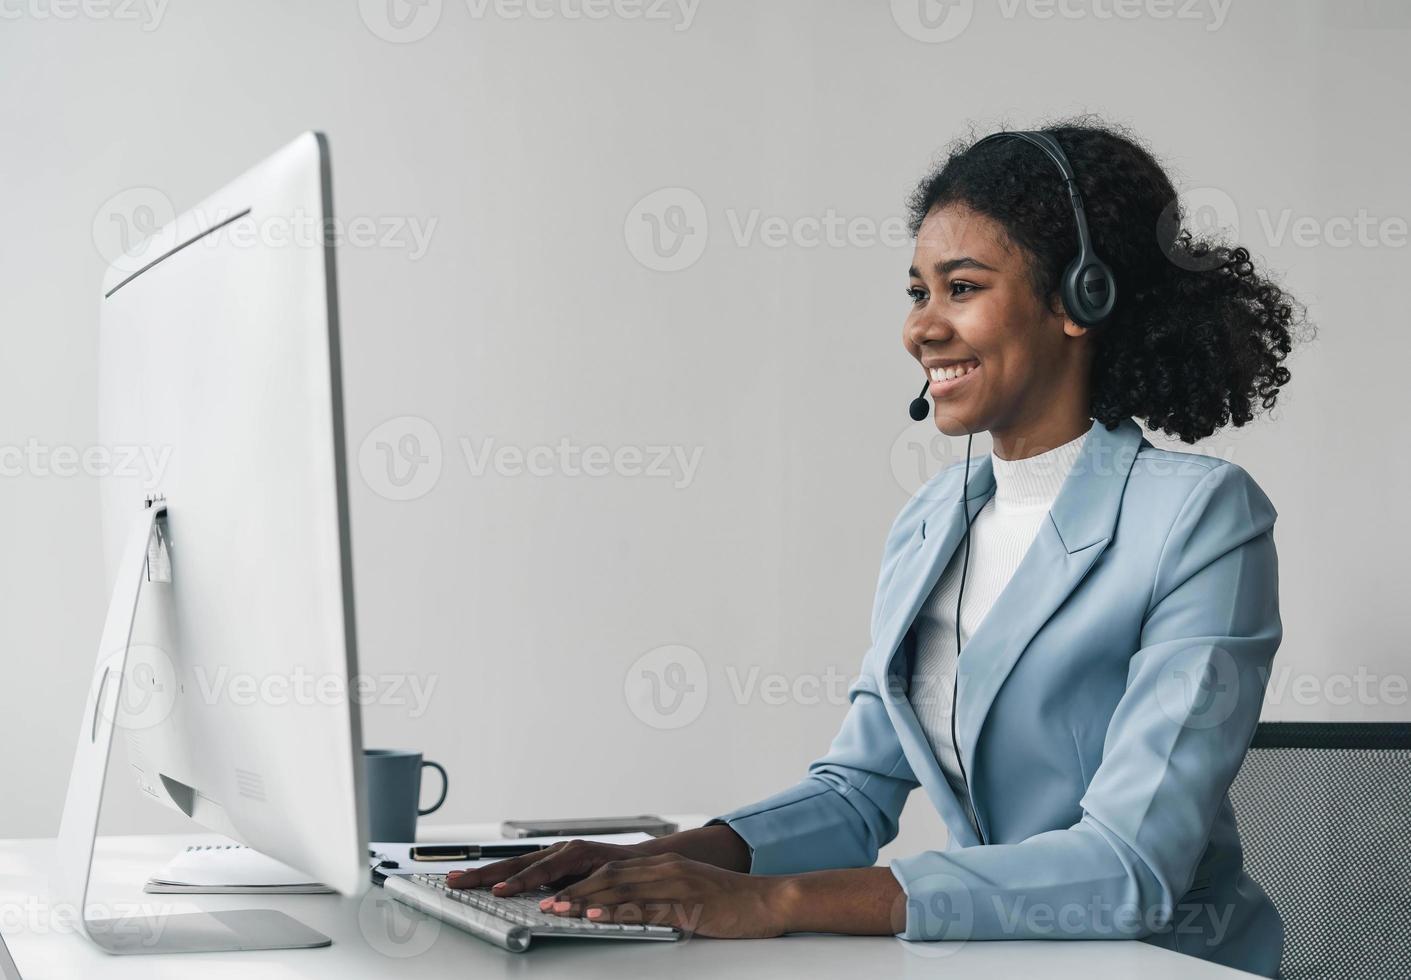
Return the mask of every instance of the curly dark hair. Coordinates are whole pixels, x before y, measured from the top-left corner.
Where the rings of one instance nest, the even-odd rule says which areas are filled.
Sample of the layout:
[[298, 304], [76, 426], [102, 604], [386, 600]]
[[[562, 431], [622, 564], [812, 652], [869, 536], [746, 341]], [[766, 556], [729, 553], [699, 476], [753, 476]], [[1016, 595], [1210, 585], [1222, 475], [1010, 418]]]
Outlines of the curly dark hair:
[[[1242, 426], [1260, 409], [1271, 409], [1291, 374], [1281, 363], [1292, 349], [1293, 329], [1306, 322], [1303, 308], [1254, 263], [1247, 248], [1197, 238], [1181, 225], [1185, 219], [1170, 178], [1149, 151], [1132, 134], [1090, 116], [1043, 127], [1061, 144], [1076, 173], [1095, 250], [1113, 270], [1118, 296], [1111, 319], [1095, 333], [1090, 415], [1110, 429], [1134, 415], [1153, 428], [1192, 444], [1227, 424]], [[926, 216], [937, 207], [955, 203], [997, 221], [1026, 254], [1034, 291], [1056, 311], [1062, 307], [1057, 293], [1061, 274], [1076, 253], [1077, 232], [1058, 169], [1039, 149], [1019, 139], [996, 140], [977, 147], [973, 136], [953, 144], [945, 163], [921, 181], [909, 201], [911, 233], [915, 236]]]

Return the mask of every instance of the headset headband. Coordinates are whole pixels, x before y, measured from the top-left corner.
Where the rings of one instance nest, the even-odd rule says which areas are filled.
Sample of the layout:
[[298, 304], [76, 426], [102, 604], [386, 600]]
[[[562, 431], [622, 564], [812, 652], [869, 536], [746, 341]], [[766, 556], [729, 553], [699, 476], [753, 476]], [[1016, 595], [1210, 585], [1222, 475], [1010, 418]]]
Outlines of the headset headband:
[[1065, 271], [1059, 290], [1066, 312], [1077, 323], [1085, 327], [1099, 327], [1111, 316], [1116, 300], [1115, 278], [1110, 268], [1096, 254], [1091, 242], [1083, 201], [1072, 166], [1058, 141], [1050, 133], [1039, 131], [1006, 131], [989, 135], [976, 142], [971, 149], [991, 141], [1008, 137], [1018, 138], [1040, 149], [1055, 165], [1061, 173], [1070, 201], [1078, 236], [1078, 254]]

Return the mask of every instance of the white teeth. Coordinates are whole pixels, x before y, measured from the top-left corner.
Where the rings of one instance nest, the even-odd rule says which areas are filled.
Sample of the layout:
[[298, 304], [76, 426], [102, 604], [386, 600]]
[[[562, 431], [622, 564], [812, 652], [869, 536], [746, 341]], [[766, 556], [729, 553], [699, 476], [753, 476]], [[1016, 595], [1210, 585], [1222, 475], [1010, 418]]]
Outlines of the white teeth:
[[963, 376], [978, 367], [978, 362], [966, 362], [965, 364], [953, 367], [939, 367], [931, 369], [930, 374], [931, 380], [937, 382], [956, 379]]

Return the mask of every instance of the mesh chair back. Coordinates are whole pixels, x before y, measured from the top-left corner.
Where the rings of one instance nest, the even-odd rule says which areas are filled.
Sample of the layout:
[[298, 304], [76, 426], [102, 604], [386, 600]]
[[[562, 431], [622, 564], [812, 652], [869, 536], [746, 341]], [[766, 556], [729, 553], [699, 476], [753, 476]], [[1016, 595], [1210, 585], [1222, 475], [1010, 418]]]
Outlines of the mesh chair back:
[[1284, 920], [1285, 942], [1279, 976], [1291, 980], [1411, 978], [1411, 724], [1263, 723], [1230, 792], [1243, 845], [1245, 870], [1265, 889]]

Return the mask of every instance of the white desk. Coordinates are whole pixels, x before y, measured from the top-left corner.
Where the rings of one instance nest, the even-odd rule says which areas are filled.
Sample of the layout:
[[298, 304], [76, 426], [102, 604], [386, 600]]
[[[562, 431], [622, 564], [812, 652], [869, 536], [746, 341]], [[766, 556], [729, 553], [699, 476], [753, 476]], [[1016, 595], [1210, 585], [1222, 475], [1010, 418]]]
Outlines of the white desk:
[[[217, 840], [211, 835], [100, 837], [90, 900], [130, 914], [186, 911], [270, 907], [283, 911], [334, 939], [331, 947], [310, 950], [146, 956], [109, 956], [75, 933], [63, 910], [48, 906], [53, 840], [0, 840], [0, 927], [25, 980], [88, 978], [257, 978], [263, 980], [336, 977], [340, 980], [394, 976], [402, 980], [420, 977], [629, 977], [719, 978], [797, 977], [867, 980], [874, 977], [937, 978], [1033, 976], [1050, 980], [1140, 977], [1144, 980], [1196, 980], [1250, 976], [1137, 942], [906, 943], [890, 937], [792, 936], [772, 940], [732, 941], [693, 938], [673, 943], [595, 943], [591, 941], [540, 941], [523, 955], [504, 952], [455, 929], [408, 911], [374, 887], [360, 900], [328, 895], [282, 897], [146, 895], [141, 889], [148, 876], [188, 843]], [[423, 840], [491, 839], [498, 834], [493, 825], [423, 827]]]

